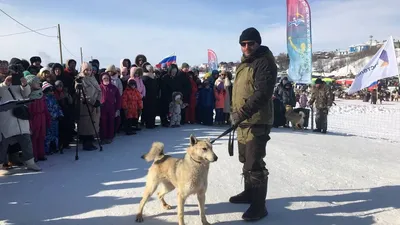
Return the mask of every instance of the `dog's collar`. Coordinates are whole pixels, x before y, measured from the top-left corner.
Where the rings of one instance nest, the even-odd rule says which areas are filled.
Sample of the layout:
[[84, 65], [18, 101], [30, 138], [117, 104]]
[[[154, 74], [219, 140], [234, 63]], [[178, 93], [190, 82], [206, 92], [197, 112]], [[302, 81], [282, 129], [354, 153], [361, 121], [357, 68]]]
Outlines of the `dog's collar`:
[[194, 159], [190, 156], [191, 160], [199, 164], [203, 164], [201, 162]]

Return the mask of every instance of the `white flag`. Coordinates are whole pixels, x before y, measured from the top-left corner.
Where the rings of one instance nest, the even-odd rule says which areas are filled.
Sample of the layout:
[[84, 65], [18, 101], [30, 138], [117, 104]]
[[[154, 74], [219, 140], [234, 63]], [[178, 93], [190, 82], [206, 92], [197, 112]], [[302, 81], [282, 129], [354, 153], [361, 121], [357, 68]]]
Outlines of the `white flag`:
[[388, 39], [375, 55], [373, 57], [369, 63], [358, 73], [354, 81], [351, 86], [348, 90], [348, 94], [352, 94], [358, 91], [368, 87], [379, 80], [390, 77], [396, 76], [399, 74], [396, 55], [392, 35]]

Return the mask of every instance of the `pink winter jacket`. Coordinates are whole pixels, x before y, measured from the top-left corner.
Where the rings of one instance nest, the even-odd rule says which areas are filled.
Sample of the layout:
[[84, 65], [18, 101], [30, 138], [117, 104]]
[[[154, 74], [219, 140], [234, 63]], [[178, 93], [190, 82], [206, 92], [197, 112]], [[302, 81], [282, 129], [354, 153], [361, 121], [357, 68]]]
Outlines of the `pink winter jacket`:
[[214, 87], [215, 104], [215, 108], [218, 109], [223, 109], [225, 105], [225, 102], [226, 90], [222, 89], [224, 90], [218, 90], [215, 88]]
[[139, 77], [135, 77], [134, 80], [135, 80], [137, 85], [137, 89], [140, 93], [142, 97], [142, 98], [146, 96], [146, 89], [142, 79]]
[[303, 92], [300, 96], [299, 102], [299, 106], [302, 108], [306, 108], [307, 106], [308, 98], [307, 100], [307, 95], [304, 93]]

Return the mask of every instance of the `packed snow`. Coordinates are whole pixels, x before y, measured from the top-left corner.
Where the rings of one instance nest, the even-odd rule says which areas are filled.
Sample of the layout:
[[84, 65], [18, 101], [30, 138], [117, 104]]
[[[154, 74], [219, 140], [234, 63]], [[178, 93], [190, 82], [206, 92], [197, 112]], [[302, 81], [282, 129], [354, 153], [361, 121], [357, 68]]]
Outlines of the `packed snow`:
[[[354, 100], [340, 100], [331, 108], [328, 120], [329, 134], [318, 134], [308, 131], [294, 131], [286, 128], [272, 129], [271, 140], [268, 144], [266, 162], [270, 173], [267, 206], [270, 213], [268, 217], [253, 224], [288, 225], [306, 224], [329, 225], [400, 224], [400, 155], [398, 144], [382, 139], [386, 136], [399, 138], [399, 129], [400, 103], [386, 103], [379, 105], [364, 104]], [[64, 155], [51, 155], [48, 161], [40, 163], [44, 171], [37, 173], [23, 173], [0, 178], [0, 224], [37, 225], [43, 224], [106, 225], [135, 225], [135, 217], [144, 187], [147, 170], [150, 165], [139, 157], [148, 150], [153, 141], [164, 141], [168, 153], [178, 157], [182, 157], [189, 142], [189, 135], [193, 134], [201, 138], [216, 137], [228, 127], [208, 127], [197, 125], [185, 125], [180, 128], [160, 128], [142, 131], [136, 136], [120, 136], [110, 145], [105, 145], [103, 151], [86, 152], [80, 151], [80, 160], [74, 161], [74, 150], [67, 151]], [[249, 224], [241, 221], [241, 216], [248, 205], [233, 205], [228, 202], [229, 197], [242, 190], [241, 166], [237, 158], [237, 146], [235, 146], [235, 157], [229, 157], [227, 150], [227, 136], [214, 144], [214, 150], [219, 157], [218, 161], [211, 164], [206, 204], [206, 213], [209, 222], [215, 224]], [[177, 224], [176, 207], [169, 211], [163, 209], [155, 194], [144, 209], [144, 225]], [[201, 224], [198, 214], [197, 197], [191, 196], [185, 204], [185, 224]], [[176, 190], [166, 196], [166, 200], [170, 205], [176, 206]], [[364, 138], [369, 136], [376, 139]]]

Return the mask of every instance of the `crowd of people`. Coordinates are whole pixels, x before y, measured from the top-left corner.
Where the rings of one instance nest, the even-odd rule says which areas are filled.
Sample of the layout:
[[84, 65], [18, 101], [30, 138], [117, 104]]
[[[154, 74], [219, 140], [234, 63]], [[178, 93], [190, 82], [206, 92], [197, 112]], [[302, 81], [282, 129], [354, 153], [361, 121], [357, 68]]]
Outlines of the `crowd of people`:
[[83, 150], [91, 151], [97, 149], [94, 141], [98, 137], [102, 144], [110, 144], [119, 132], [128, 135], [134, 135], [142, 129], [156, 129], [156, 116], [160, 116], [162, 127], [178, 127], [184, 124], [222, 125], [230, 123], [229, 114], [231, 110], [232, 90], [232, 75], [229, 71], [221, 70], [215, 70], [202, 78], [199, 77], [199, 70], [190, 67], [187, 63], [183, 63], [180, 70], [176, 64], [164, 65], [159, 69], [152, 66], [144, 55], [137, 55], [133, 63], [128, 59], [121, 59], [119, 67], [111, 64], [105, 68], [100, 67], [100, 61], [95, 59], [89, 62], [83, 62], [78, 72], [76, 60], [68, 59], [65, 64], [51, 63], [43, 66], [40, 56], [30, 57], [30, 61], [14, 58], [9, 61], [0, 60], [0, 103], [15, 100], [29, 99], [34, 100], [27, 105], [0, 112], [0, 126], [1, 138], [0, 160], [3, 170], [24, 165], [29, 169], [36, 171], [42, 170], [35, 162], [47, 160], [47, 156], [70, 148], [70, 144], [77, 138], [81, 141]]

